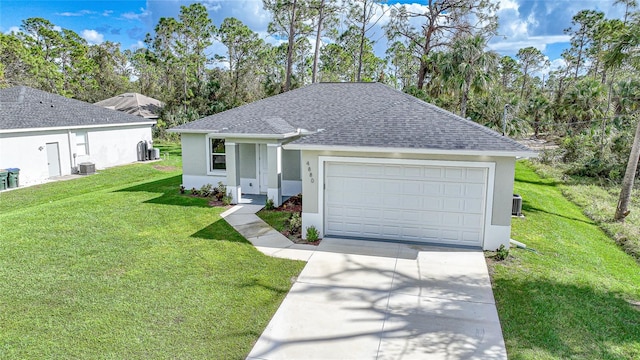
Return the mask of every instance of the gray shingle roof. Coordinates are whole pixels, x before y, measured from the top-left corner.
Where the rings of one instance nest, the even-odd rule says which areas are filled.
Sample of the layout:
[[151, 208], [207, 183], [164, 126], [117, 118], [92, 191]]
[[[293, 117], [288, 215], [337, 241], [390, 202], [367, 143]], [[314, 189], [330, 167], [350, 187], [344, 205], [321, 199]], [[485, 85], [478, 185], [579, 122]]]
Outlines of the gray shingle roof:
[[39, 90], [23, 86], [19, 86], [6, 89], [0, 89], [0, 130], [8, 130], [63, 127], [76, 127], [100, 125], [113, 125], [146, 122], [153, 123], [153, 120], [143, 119], [136, 116], [113, 110]]
[[273, 135], [286, 133], [269, 124], [270, 119], [279, 118], [294, 128], [320, 132], [300, 138], [291, 144], [303, 145], [373, 147], [449, 150], [516, 152], [532, 152], [530, 149], [483, 126], [379, 83], [317, 83], [223, 112], [174, 128], [178, 132], [211, 132]]
[[158, 118], [162, 107], [164, 107], [164, 103], [156, 99], [137, 93], [125, 93], [95, 103], [94, 105], [102, 106], [103, 107], [120, 111], [130, 114], [146, 118]]

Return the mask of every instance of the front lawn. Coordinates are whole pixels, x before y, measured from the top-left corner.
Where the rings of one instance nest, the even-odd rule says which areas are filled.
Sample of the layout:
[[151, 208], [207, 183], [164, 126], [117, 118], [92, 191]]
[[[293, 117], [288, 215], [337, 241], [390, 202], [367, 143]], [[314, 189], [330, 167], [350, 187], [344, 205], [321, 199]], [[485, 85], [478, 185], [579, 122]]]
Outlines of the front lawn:
[[173, 154], [165, 161], [112, 168], [82, 179], [52, 183], [0, 194], [0, 359], [30, 358], [201, 359], [219, 358], [238, 359], [246, 356], [281, 302], [305, 263], [267, 257], [259, 252], [220, 217], [222, 209], [207, 207], [207, 200], [179, 195], [180, 175], [180, 156]]
[[559, 188], [553, 180], [540, 178], [527, 164], [517, 163], [515, 192], [522, 195], [525, 218], [512, 220], [512, 238], [524, 243], [538, 252], [512, 248], [508, 260], [490, 265], [496, 301], [510, 359], [640, 359], [640, 267], [631, 256], [626, 254], [591, 220], [584, 215], [579, 207], [564, 198]]

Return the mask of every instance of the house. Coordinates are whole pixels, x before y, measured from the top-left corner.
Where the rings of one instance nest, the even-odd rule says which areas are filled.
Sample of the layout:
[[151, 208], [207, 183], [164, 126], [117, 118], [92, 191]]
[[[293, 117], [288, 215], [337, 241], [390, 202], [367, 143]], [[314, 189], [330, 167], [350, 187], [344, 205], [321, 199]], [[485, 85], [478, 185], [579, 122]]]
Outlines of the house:
[[509, 242], [515, 165], [516, 158], [536, 156], [530, 149], [485, 127], [379, 83], [318, 83], [255, 102], [176, 127], [169, 131], [181, 133], [183, 157], [183, 186], [190, 188], [222, 181], [232, 193], [235, 203], [243, 194], [266, 194], [278, 206], [283, 196], [303, 193], [302, 229], [314, 226], [324, 236], [396, 240], [470, 246], [493, 250]]
[[151, 128], [157, 121], [107, 109], [84, 102], [23, 86], [19, 86], [0, 90], [0, 168], [20, 168], [19, 180], [21, 185], [40, 183], [49, 178], [73, 173], [81, 163], [92, 163], [98, 169], [129, 163], [137, 161], [137, 146], [140, 141], [151, 141]]
[[156, 99], [137, 93], [125, 93], [101, 101], [94, 104], [106, 108], [119, 111], [149, 119], [156, 119], [159, 117], [160, 111], [164, 105], [164, 103]]

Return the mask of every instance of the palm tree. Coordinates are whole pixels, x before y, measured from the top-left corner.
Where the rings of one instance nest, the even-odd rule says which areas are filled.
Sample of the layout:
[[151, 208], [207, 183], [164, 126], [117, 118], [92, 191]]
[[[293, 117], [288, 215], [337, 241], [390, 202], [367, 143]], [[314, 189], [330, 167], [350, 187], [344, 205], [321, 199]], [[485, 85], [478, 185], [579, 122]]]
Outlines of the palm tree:
[[[620, 67], [627, 62], [637, 70], [640, 70], [640, 22], [637, 18], [634, 23], [625, 29], [616, 40], [606, 59], [607, 66]], [[634, 117], [638, 122], [623, 181], [617, 208], [614, 217], [615, 221], [623, 222], [625, 217], [629, 214], [628, 208], [630, 201], [635, 177], [640, 156], [640, 121], [637, 111]]]
[[480, 36], [475, 36], [471, 37], [466, 37], [456, 40], [453, 45], [448, 64], [444, 71], [445, 78], [459, 91], [460, 101], [460, 117], [466, 117], [467, 105], [471, 91], [482, 92], [486, 89], [488, 84], [492, 81], [498, 62], [498, 57], [496, 53], [483, 51], [486, 45], [485, 39]]

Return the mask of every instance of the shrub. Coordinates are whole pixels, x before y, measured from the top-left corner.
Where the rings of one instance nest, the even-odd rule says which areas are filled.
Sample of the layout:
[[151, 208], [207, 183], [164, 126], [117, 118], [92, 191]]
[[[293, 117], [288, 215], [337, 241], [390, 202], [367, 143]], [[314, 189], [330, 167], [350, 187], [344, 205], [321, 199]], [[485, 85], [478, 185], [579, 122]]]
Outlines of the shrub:
[[222, 182], [218, 182], [218, 186], [216, 187], [214, 191], [214, 195], [218, 201], [223, 201], [223, 198], [227, 196], [227, 187]]
[[307, 227], [306, 232], [306, 238], [308, 242], [314, 242], [318, 240], [319, 238], [319, 233], [316, 227], [312, 225], [312, 226]]
[[499, 261], [505, 260], [508, 257], [509, 253], [509, 249], [505, 247], [505, 246], [501, 244], [499, 248], [496, 250], [496, 254], [494, 258]]
[[289, 221], [289, 226], [288, 224], [289, 231], [291, 234], [296, 233], [301, 230], [302, 224], [302, 220], [300, 214], [296, 212], [293, 212]]
[[273, 200], [268, 198], [266, 201], [265, 205], [265, 209], [268, 210], [273, 210], [274, 208], [274, 204]]
[[213, 186], [210, 184], [206, 184], [202, 186], [199, 191], [199, 196], [204, 197], [208, 197], [212, 196], [213, 192], [212, 193]]
[[223, 196], [222, 196], [221, 200], [224, 206], [227, 206], [231, 204], [233, 198], [232, 197], [231, 192], [229, 192], [229, 193]]

